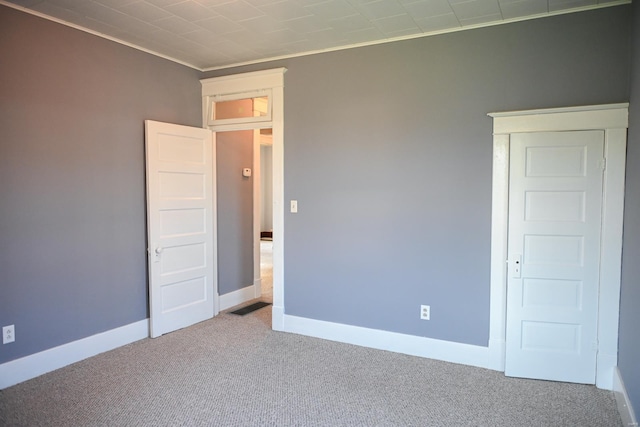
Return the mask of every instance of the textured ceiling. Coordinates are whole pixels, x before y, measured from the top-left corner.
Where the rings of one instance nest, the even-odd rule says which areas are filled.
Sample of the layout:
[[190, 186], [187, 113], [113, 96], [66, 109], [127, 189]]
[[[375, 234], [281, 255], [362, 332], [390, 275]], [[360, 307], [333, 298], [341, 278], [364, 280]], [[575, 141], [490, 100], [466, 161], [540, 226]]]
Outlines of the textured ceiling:
[[206, 70], [357, 45], [370, 44], [522, 19], [625, 3], [631, 1], [587, 0], [41, 0], [15, 0], [1, 3], [70, 24], [154, 53], [201, 70]]

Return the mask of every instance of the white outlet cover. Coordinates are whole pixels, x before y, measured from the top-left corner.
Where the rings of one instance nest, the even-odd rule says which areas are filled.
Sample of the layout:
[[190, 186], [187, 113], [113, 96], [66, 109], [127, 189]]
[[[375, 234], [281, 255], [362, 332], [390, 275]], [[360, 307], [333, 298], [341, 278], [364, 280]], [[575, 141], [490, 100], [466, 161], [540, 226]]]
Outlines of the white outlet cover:
[[430, 306], [428, 305], [421, 305], [421, 307], [420, 318], [423, 320], [430, 320]]
[[3, 344], [6, 344], [11, 343], [15, 341], [15, 329], [14, 325], [9, 325], [11, 326], [6, 326], [2, 328], [2, 332]]

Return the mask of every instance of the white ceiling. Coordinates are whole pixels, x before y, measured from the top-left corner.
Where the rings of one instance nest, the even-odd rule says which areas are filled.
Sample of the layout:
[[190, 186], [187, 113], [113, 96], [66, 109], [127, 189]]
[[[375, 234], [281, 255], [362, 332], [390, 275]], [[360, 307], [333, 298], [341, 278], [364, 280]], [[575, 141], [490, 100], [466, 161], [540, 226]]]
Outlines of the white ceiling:
[[201, 70], [209, 70], [308, 53], [409, 38], [451, 31], [630, 2], [630, 0], [166, 0], [12, 0], [0, 3], [71, 25], [179, 62]]

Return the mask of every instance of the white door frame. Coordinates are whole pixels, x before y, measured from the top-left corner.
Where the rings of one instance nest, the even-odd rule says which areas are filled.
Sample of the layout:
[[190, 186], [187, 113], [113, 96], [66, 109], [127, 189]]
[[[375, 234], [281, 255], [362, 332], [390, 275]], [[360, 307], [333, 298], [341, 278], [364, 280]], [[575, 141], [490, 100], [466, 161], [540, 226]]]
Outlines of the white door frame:
[[493, 166], [490, 300], [489, 368], [504, 372], [505, 356], [507, 257], [510, 134], [525, 132], [593, 130], [605, 130], [605, 153], [606, 165], [604, 176], [602, 227], [600, 261], [601, 265], [598, 320], [598, 349], [596, 375], [596, 387], [612, 390], [614, 371], [617, 364], [619, 307], [623, 223], [624, 189], [628, 119], [628, 103], [603, 105], [495, 113], [488, 114], [493, 118]]
[[[203, 127], [216, 131], [225, 131], [244, 130], [271, 127], [273, 146], [272, 150], [273, 188], [273, 295], [272, 328], [280, 331], [284, 329], [284, 186], [283, 182], [284, 164], [283, 146], [284, 136], [284, 74], [287, 68], [278, 68], [267, 70], [206, 79], [201, 79], [203, 104]], [[257, 91], [267, 91], [271, 93], [271, 121], [262, 121], [258, 124], [254, 123], [243, 123], [209, 126], [209, 107], [214, 96], [238, 94], [246, 93], [250, 96]], [[253, 225], [254, 242], [257, 237], [258, 245], [254, 244], [254, 277], [256, 267], [259, 273], [260, 265], [255, 260], [259, 258], [259, 239], [260, 233], [259, 210], [256, 216], [256, 206], [259, 206], [259, 193], [258, 180], [254, 180], [254, 220]], [[217, 252], [217, 233], [214, 245]]]

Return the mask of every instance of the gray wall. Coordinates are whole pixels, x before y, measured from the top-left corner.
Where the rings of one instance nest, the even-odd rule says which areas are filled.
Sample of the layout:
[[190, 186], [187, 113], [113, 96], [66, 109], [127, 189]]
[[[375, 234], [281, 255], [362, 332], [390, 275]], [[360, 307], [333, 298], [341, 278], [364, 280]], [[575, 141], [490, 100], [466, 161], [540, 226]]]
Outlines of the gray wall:
[[218, 250], [218, 292], [222, 295], [253, 285], [253, 176], [249, 178], [242, 176], [242, 168], [252, 168], [253, 156], [253, 130], [247, 131], [220, 132], [216, 133], [217, 173], [217, 206]]
[[0, 347], [0, 363], [148, 318], [147, 301], [145, 201], [144, 118], [196, 126], [201, 126], [200, 74], [196, 71], [73, 29], [0, 6], [0, 325], [15, 324], [17, 342]]
[[[207, 74], [211, 76], [278, 66], [289, 67], [285, 80], [285, 199], [299, 199], [299, 213], [285, 217], [286, 310], [289, 314], [486, 346], [488, 337], [491, 157], [491, 122], [486, 112], [628, 101], [630, 5], [604, 9], [420, 39], [287, 60]], [[16, 324], [17, 343], [0, 347], [0, 363], [147, 317], [145, 239], [143, 118], [200, 126], [199, 73], [143, 53], [0, 6], [0, 290], [0, 325]], [[619, 366], [637, 411], [640, 392], [637, 365], [638, 286], [640, 159], [639, 115], [632, 105], [628, 168]], [[432, 321], [418, 321], [418, 304], [432, 304]], [[634, 76], [632, 100], [637, 97], [639, 83]], [[640, 62], [635, 44], [634, 64]]]
[[640, 416], [640, 336], [638, 329], [640, 322], [640, 262], [640, 196], [640, 15], [640, 5], [633, 3], [632, 71], [631, 78], [630, 123], [628, 138], [624, 227], [623, 260], [619, 339], [619, 368], [629, 396], [637, 416]]
[[[485, 114], [494, 111], [622, 102], [628, 101], [630, 24], [629, 5], [443, 35], [304, 57], [213, 73], [208, 76], [285, 66], [285, 200], [298, 199], [299, 213], [285, 215], [285, 308], [286, 314], [483, 346], [488, 342], [492, 135], [492, 120]], [[419, 321], [419, 304], [431, 304], [431, 321]]]

